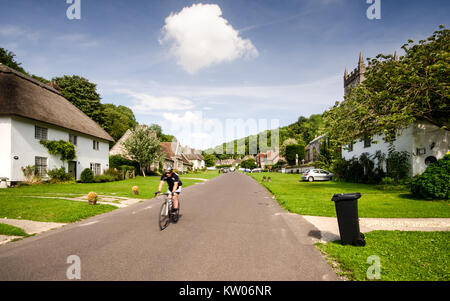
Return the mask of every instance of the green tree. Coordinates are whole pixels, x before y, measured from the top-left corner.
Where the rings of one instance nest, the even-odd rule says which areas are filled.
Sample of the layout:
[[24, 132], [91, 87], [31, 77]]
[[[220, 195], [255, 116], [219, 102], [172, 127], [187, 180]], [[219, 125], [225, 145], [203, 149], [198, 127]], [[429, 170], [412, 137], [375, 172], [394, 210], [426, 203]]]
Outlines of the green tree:
[[102, 105], [104, 117], [104, 122], [103, 126], [106, 131], [113, 137], [115, 141], [119, 140], [125, 133], [129, 129], [135, 127], [137, 124], [135, 117], [131, 109], [127, 107], [121, 105], [117, 106], [113, 104], [104, 104]]
[[21, 67], [21, 63], [17, 62], [15, 59], [16, 55], [14, 53], [3, 48], [0, 48], [0, 62], [8, 67], [15, 69], [15, 70], [28, 75], [28, 73]]
[[214, 155], [210, 154], [205, 154], [203, 155], [206, 167], [211, 167], [215, 166], [215, 162], [216, 158]]
[[280, 154], [282, 157], [286, 157], [287, 153], [286, 152], [288, 146], [290, 145], [294, 145], [298, 144], [297, 140], [293, 138], [288, 138], [290, 139], [285, 140], [281, 146], [280, 147]]
[[248, 169], [253, 169], [257, 167], [256, 160], [252, 158], [248, 158], [250, 159], [245, 160], [240, 163], [240, 167]]
[[163, 153], [162, 153], [159, 139], [155, 137], [150, 135], [150, 128], [146, 127], [138, 126], [131, 130], [131, 135], [124, 141], [123, 146], [129, 157], [133, 160], [138, 162], [142, 173], [145, 178], [145, 169], [153, 163], [162, 161], [163, 157]]
[[385, 141], [394, 141], [398, 130], [406, 127], [416, 120], [425, 120], [445, 130], [450, 130], [449, 118], [450, 114], [449, 102], [450, 96], [450, 87], [448, 79], [450, 78], [450, 31], [441, 26], [439, 31], [434, 32], [428, 39], [419, 41], [416, 45], [411, 39], [402, 48], [406, 54], [399, 59], [391, 55], [378, 55], [375, 59], [369, 60], [369, 67], [365, 74], [365, 81], [359, 85], [351, 89], [342, 102], [337, 104], [324, 114], [329, 136], [344, 145], [364, 136], [372, 136], [376, 134], [385, 134]]
[[295, 165], [297, 156], [298, 156], [298, 161], [300, 164], [305, 155], [305, 146], [302, 142], [301, 144], [290, 144], [286, 146], [286, 155], [285, 157], [289, 165]]
[[0, 48], [0, 63], [1, 63], [13, 69], [31, 77], [41, 82], [46, 84], [50, 82], [46, 79], [42, 77], [35, 75], [30, 74], [21, 67], [22, 64], [16, 61], [15, 59], [16, 55], [14, 53], [3, 48]]
[[105, 114], [104, 114], [100, 96], [96, 90], [96, 84], [89, 82], [86, 78], [75, 75], [71, 76], [54, 77], [51, 81], [55, 81], [60, 89], [63, 96], [79, 109], [96, 122], [103, 127], [105, 126]]
[[156, 132], [158, 139], [162, 142], [176, 142], [177, 140], [175, 136], [171, 135], [167, 135], [162, 132], [162, 128], [160, 125], [156, 124], [152, 124], [151, 126], [150, 124], [150, 129]]

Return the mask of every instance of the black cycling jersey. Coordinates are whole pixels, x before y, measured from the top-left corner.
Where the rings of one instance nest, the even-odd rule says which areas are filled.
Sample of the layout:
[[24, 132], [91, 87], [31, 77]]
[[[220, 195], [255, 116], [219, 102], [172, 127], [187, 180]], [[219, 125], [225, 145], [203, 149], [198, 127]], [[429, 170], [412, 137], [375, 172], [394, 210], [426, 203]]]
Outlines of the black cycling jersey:
[[168, 184], [170, 192], [171, 191], [173, 190], [174, 184], [176, 182], [178, 182], [178, 187], [181, 187], [182, 185], [182, 183], [177, 174], [173, 172], [171, 176], [169, 177], [164, 174], [161, 177], [161, 181], [166, 181]]

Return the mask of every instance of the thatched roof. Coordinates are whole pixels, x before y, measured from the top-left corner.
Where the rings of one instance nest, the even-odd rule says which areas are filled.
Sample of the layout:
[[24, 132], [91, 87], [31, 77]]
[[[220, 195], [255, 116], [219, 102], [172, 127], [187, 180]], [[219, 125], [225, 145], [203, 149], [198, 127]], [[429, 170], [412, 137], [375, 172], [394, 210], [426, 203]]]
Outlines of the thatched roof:
[[110, 135], [94, 121], [63, 97], [60, 92], [48, 85], [42, 83], [0, 63], [0, 115], [15, 116], [19, 116], [54, 125], [94, 137], [109, 141], [115, 141]]

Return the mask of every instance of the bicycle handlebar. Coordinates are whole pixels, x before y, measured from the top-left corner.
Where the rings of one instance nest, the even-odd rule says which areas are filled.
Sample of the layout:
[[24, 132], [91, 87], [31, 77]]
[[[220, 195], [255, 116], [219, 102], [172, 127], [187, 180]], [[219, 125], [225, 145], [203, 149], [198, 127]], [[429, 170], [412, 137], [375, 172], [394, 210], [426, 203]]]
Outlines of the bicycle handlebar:
[[172, 195], [174, 193], [165, 193], [163, 194], [159, 192], [155, 192], [155, 197], [159, 194], [166, 196]]

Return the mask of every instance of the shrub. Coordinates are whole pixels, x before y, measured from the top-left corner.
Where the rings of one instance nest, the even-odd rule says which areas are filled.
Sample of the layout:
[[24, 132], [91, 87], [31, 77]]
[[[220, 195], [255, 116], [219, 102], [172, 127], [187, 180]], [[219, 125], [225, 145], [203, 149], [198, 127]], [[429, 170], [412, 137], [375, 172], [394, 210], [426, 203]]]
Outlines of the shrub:
[[114, 176], [108, 175], [97, 175], [93, 177], [93, 182], [96, 183], [103, 183], [116, 181]]
[[410, 154], [405, 151], [400, 152], [394, 151], [390, 151], [386, 163], [387, 175], [392, 178], [397, 182], [401, 180], [409, 177], [410, 167]]
[[120, 171], [114, 168], [110, 168], [103, 172], [105, 173], [102, 174], [113, 177], [115, 181], [123, 180], [124, 176], [122, 171]]
[[42, 184], [42, 180], [40, 176], [37, 172], [35, 167], [33, 164], [32, 166], [28, 165], [29, 166], [21, 167], [21, 168], [24, 175], [25, 179], [22, 184], [34, 185], [37, 184]]
[[93, 183], [94, 179], [94, 175], [91, 169], [89, 168], [85, 168], [82, 172], [80, 176], [80, 181], [83, 183]]
[[65, 168], [66, 167], [63, 167], [59, 168], [55, 168], [53, 169], [48, 171], [47, 173], [51, 180], [50, 181], [51, 183], [64, 182], [70, 181], [74, 181], [74, 178], [68, 173], [66, 173]]
[[383, 185], [391, 185], [395, 182], [394, 181], [392, 178], [388, 177], [384, 177], [384, 179], [383, 177], [380, 184]]
[[139, 171], [139, 163], [135, 161], [129, 160], [119, 155], [109, 156], [109, 167], [112, 168], [121, 169], [122, 166], [132, 166], [134, 170], [136, 170], [137, 174]]
[[434, 163], [431, 163], [422, 175], [415, 176], [412, 180], [411, 185], [411, 192], [415, 195], [426, 198], [447, 199], [449, 198], [450, 190], [450, 154], [447, 154], [441, 159]]

